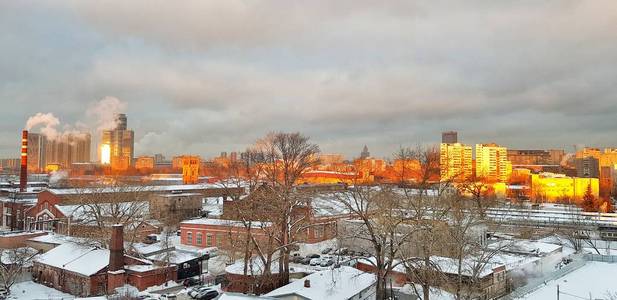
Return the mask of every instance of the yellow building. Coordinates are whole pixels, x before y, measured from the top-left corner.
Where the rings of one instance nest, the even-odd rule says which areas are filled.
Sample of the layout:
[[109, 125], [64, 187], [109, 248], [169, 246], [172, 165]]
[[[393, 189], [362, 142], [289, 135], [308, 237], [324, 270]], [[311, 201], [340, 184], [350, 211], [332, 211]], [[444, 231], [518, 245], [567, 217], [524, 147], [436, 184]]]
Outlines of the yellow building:
[[592, 193], [597, 199], [599, 193], [599, 180], [596, 178], [590, 178], [568, 177], [562, 174], [545, 173], [531, 174], [531, 193], [532, 199], [537, 201], [542, 200], [552, 202], [563, 200], [571, 199], [575, 201], [581, 201], [590, 185]]
[[186, 156], [181, 156], [182, 160], [183, 184], [193, 184], [198, 183], [199, 177], [199, 168], [201, 161], [198, 156], [194, 156], [184, 155]]
[[445, 143], [440, 144], [440, 176], [442, 181], [457, 180], [464, 180], [469, 178], [472, 176], [473, 168], [472, 147], [470, 146], [458, 143], [451, 144]]
[[512, 166], [510, 162], [507, 158], [507, 148], [506, 148], [493, 143], [489, 144], [476, 144], [476, 176], [487, 182], [507, 182], [512, 171]]

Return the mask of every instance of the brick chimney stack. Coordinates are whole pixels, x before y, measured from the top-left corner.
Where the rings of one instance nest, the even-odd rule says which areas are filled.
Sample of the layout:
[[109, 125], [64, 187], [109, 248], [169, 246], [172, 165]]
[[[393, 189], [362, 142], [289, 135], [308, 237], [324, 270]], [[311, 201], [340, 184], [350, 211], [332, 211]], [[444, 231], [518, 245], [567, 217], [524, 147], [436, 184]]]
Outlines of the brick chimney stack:
[[311, 280], [308, 279], [304, 280], [304, 287], [306, 288], [310, 288], [311, 286], [310, 281]]
[[115, 271], [122, 270], [124, 266], [123, 241], [123, 225], [119, 224], [114, 224], [112, 227], [111, 238], [109, 248], [110, 252], [109, 271]]
[[111, 239], [109, 245], [110, 256], [109, 261], [107, 277], [107, 288], [109, 293], [113, 293], [115, 288], [123, 286], [126, 282], [126, 274], [124, 270], [124, 260], [123, 237], [123, 225], [119, 224], [115, 224], [112, 226]]
[[20, 177], [20, 182], [19, 189], [20, 187], [20, 192], [25, 192], [27, 188], [27, 169], [28, 165], [27, 161], [28, 141], [28, 131], [23, 129], [22, 134], [21, 152]]

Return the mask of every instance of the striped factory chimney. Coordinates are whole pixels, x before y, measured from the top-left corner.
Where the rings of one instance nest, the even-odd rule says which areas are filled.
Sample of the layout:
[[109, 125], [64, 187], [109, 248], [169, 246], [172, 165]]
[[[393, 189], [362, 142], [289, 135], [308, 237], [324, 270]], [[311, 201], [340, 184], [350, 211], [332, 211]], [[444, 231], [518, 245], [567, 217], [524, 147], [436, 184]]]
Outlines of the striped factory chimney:
[[23, 130], [22, 135], [21, 158], [20, 181], [20, 192], [24, 192], [26, 191], [27, 183], [27, 168], [28, 164], [27, 162], [28, 140], [28, 132], [27, 130]]

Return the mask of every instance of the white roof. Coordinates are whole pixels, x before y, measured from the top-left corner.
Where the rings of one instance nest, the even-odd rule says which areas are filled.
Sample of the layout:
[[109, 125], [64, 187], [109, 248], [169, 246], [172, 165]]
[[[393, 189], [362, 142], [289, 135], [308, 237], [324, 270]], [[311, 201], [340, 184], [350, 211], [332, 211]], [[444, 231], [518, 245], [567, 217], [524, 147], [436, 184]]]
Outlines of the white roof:
[[506, 252], [529, 255], [542, 256], [556, 252], [560, 252], [563, 247], [559, 245], [537, 241], [527, 240], [504, 240], [506, 241], [501, 241], [488, 245], [488, 248], [495, 249], [501, 249], [501, 251]]
[[211, 189], [222, 188], [218, 185], [214, 184], [195, 184], [193, 185], [172, 185], [150, 186], [137, 186], [115, 187], [91, 188], [80, 188], [58, 189], [46, 189], [50, 192], [57, 195], [85, 194], [94, 192], [99, 193], [128, 192], [155, 192], [178, 191], [200, 190], [205, 189]]
[[[220, 219], [204, 218], [200, 218], [196, 219], [181, 221], [181, 225], [212, 225], [225, 226], [244, 227], [244, 225], [241, 221], [233, 220]], [[270, 222], [264, 222], [252, 221], [251, 224], [252, 228], [257, 228], [268, 227], [272, 225]]]
[[108, 266], [110, 254], [109, 250], [95, 247], [82, 246], [74, 243], [65, 243], [52, 249], [38, 257], [36, 261], [43, 264], [63, 269], [83, 275], [90, 276], [98, 272]]
[[[467, 276], [472, 276], [475, 269], [483, 264], [482, 268], [479, 272], [478, 276], [482, 278], [493, 273], [493, 267], [497, 267], [504, 264], [493, 262], [483, 263], [473, 259], [467, 258], [462, 261], [462, 275]], [[458, 261], [452, 258], [439, 256], [431, 256], [430, 260], [432, 264], [439, 268], [439, 271], [450, 274], [458, 274]], [[404, 264], [399, 262], [400, 260], [395, 259], [393, 263], [397, 265], [393, 269], [393, 271], [401, 273], [406, 273], [406, 268]], [[360, 258], [358, 262], [370, 265], [374, 265], [376, 261], [374, 256], [367, 258]], [[421, 260], [410, 260], [405, 264], [412, 266], [421, 266], [425, 263]]]
[[92, 209], [101, 210], [97, 213], [104, 217], [113, 215], [113, 210], [117, 209], [139, 211], [139, 216], [146, 217], [149, 213], [149, 202], [143, 201], [137, 202], [123, 202], [115, 204], [105, 203], [100, 203], [95, 206], [97, 207], [91, 207], [87, 204], [69, 205], [55, 205], [55, 208], [65, 216], [77, 220], [93, 219], [91, 211]]
[[[265, 295], [274, 297], [286, 295], [297, 295], [309, 299], [329, 300], [348, 299], [354, 296], [375, 284], [377, 278], [372, 274], [363, 272], [355, 268], [344, 266], [340, 267], [318, 272], [310, 275], [304, 278], [290, 283]], [[305, 280], [310, 280], [310, 287], [304, 287]]]

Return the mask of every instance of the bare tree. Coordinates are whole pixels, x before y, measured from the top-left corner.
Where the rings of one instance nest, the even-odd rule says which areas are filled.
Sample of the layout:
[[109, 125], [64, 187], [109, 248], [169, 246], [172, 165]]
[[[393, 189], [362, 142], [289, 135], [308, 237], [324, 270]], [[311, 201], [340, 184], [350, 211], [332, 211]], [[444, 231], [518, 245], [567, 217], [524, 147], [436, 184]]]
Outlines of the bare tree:
[[26, 267], [31, 263], [33, 259], [38, 253], [35, 249], [27, 247], [21, 247], [23, 248], [9, 249], [1, 249], [0, 256], [0, 283], [5, 290], [10, 291], [10, 289], [16, 281], [23, 273]]
[[281, 253], [279, 261], [280, 285], [289, 283], [289, 255], [291, 251], [291, 246], [296, 243], [297, 232], [300, 232], [299, 227], [303, 227], [306, 220], [303, 216], [297, 214], [297, 209], [306, 207], [306, 198], [295, 187], [301, 176], [319, 163], [318, 155], [320, 151], [318, 145], [310, 143], [309, 138], [299, 133], [269, 133], [265, 138], [258, 141], [252, 150], [260, 161], [260, 171], [263, 175], [263, 180], [273, 188], [269, 203], [270, 215], [275, 218], [274, 225], [279, 227], [280, 231], [276, 239], [281, 249]]
[[138, 224], [149, 217], [149, 206], [148, 199], [149, 191], [147, 186], [129, 186], [118, 184], [113, 185], [99, 186], [77, 189], [76, 203], [73, 207], [70, 223], [70, 235], [81, 236], [92, 242], [97, 242], [104, 246], [108, 245], [110, 226], [114, 224], [123, 224], [125, 229], [124, 232], [125, 240], [130, 243], [135, 242], [138, 237], [139, 229]]

